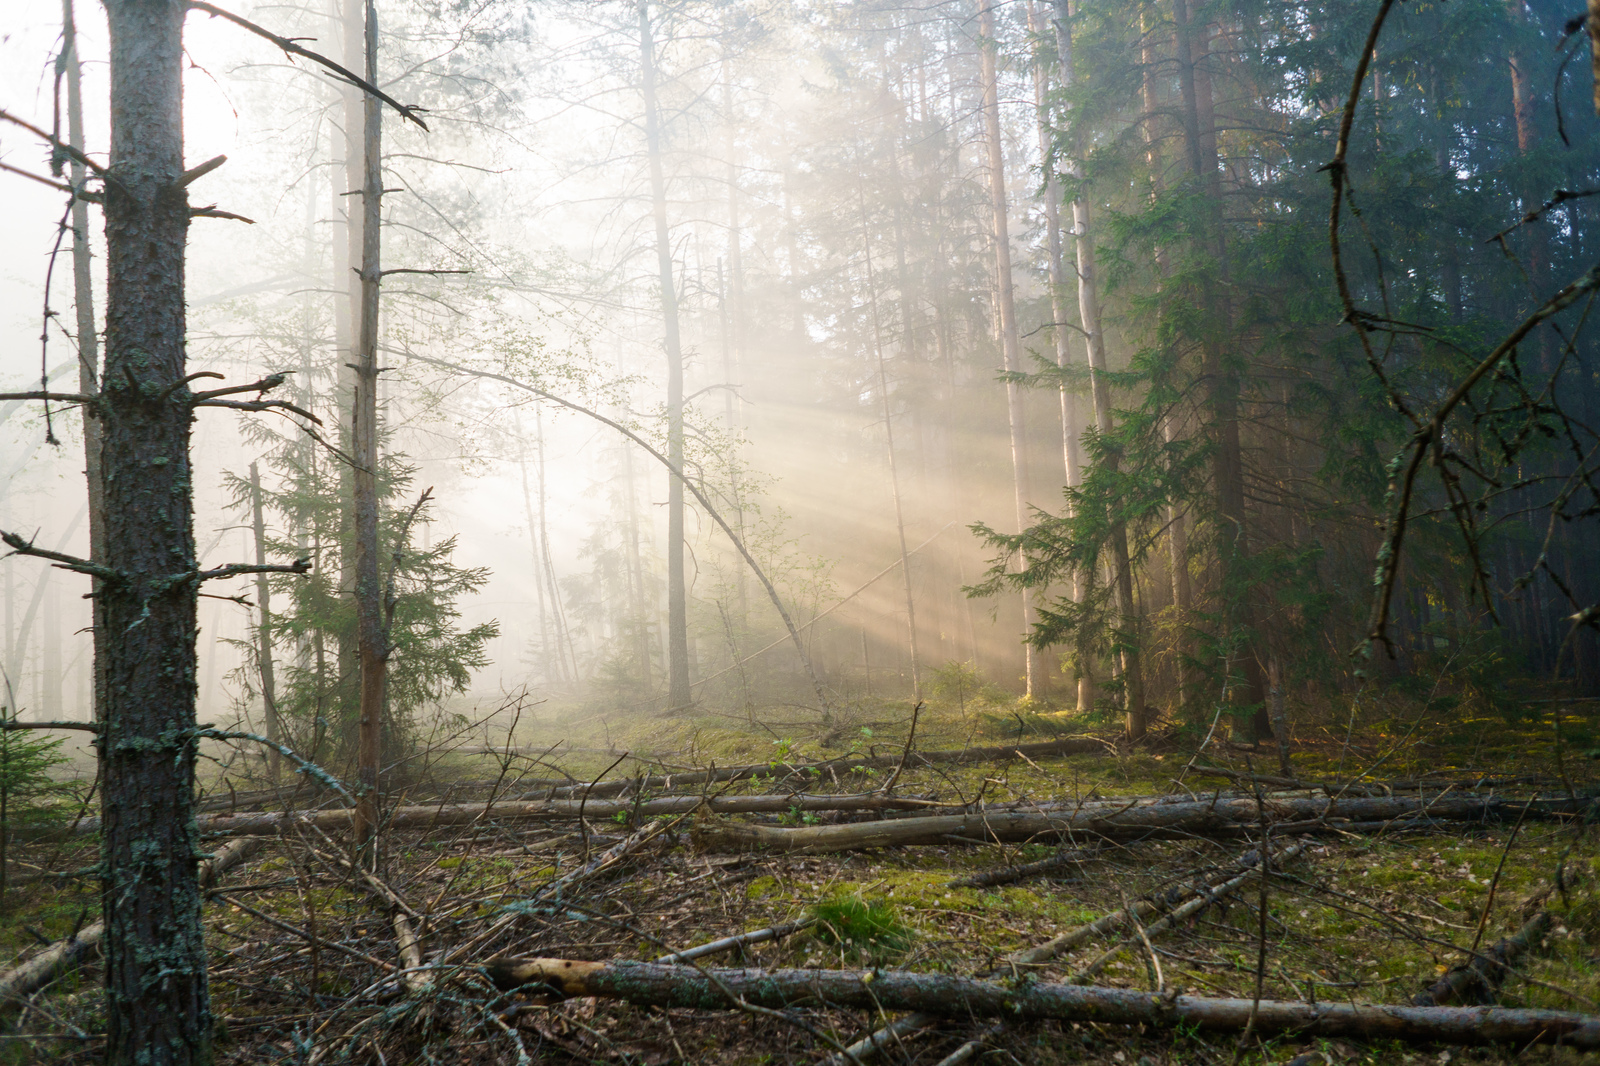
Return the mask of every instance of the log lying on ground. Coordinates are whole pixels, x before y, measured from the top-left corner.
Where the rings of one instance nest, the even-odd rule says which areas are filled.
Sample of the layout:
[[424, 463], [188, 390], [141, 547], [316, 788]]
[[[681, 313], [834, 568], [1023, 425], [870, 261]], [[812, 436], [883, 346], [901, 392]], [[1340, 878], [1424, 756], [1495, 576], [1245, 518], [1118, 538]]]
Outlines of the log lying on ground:
[[[1202, 836], [1238, 836], [1259, 827], [1262, 816], [1255, 799], [1238, 799], [1204, 802], [1139, 804], [1116, 810], [1006, 811], [905, 818], [852, 824], [789, 828], [707, 820], [694, 827], [695, 844], [703, 851], [729, 853], [768, 850], [776, 852], [814, 854], [901, 845], [947, 844], [951, 841], [1012, 842], [1039, 838], [1120, 840]], [[1434, 798], [1387, 797], [1337, 800], [1325, 797], [1270, 797], [1264, 803], [1275, 833], [1305, 833], [1420, 817], [1451, 822], [1498, 822], [1525, 814], [1529, 818], [1552, 818], [1584, 813], [1596, 803], [1594, 798], [1519, 801], [1496, 797], [1452, 797]]]
[[[1155, 897], [1136, 900], [1122, 909], [1062, 933], [1047, 941], [1007, 956], [1000, 965], [981, 975], [980, 980], [1011, 976], [1023, 967], [1041, 965], [1092, 939], [1106, 934], [1122, 926], [1128, 926], [1189, 900], [1189, 914], [1232, 891], [1248, 877], [1248, 873], [1259, 861], [1259, 849], [1252, 849], [1234, 860], [1234, 867], [1245, 872], [1216, 888], [1203, 888], [1203, 883], [1177, 884]], [[940, 1016], [933, 1013], [914, 1013], [898, 1019], [851, 1045], [844, 1054], [831, 1057], [826, 1066], [843, 1066], [847, 1063], [857, 1064], [940, 1020]], [[1299, 854], [1304, 848], [1297, 844], [1275, 860], [1280, 864]], [[1097, 960], [1101, 967], [1108, 960], [1113, 951]]]
[[[104, 921], [98, 921], [81, 930], [74, 936], [58, 942], [18, 967], [0, 975], [0, 1013], [14, 1010], [23, 998], [37, 992], [67, 973], [79, 967], [98, 952], [105, 930]], [[260, 838], [244, 838], [229, 843], [201, 865], [199, 874], [202, 887], [210, 888], [227, 871], [255, 854], [266, 842]]]
[[[690, 785], [726, 782], [757, 778], [796, 779], [814, 779], [864, 769], [888, 769], [901, 765], [902, 753], [873, 756], [850, 755], [813, 764], [765, 763], [638, 778], [604, 781], [592, 786], [585, 784], [523, 794], [520, 799], [528, 800], [588, 795], [592, 798], [616, 796], [643, 789], [652, 791]], [[1076, 737], [1039, 743], [989, 746], [949, 750], [914, 751], [904, 758], [907, 768], [940, 764], [1050, 758], [1089, 753], [1105, 753], [1111, 742], [1087, 737]]]
[[[707, 797], [691, 795], [640, 800], [579, 800], [567, 799], [466, 804], [433, 804], [396, 807], [389, 811], [384, 824], [389, 829], [411, 829], [474, 825], [482, 821], [522, 821], [571, 819], [580, 816], [605, 821], [619, 814], [650, 816], [689, 814], [703, 808], [716, 813], [787, 813], [791, 811], [914, 811], [924, 809], [961, 809], [955, 805], [914, 797], [866, 793], [849, 795], [815, 795], [793, 794]], [[201, 833], [220, 835], [273, 835], [293, 827], [339, 830], [349, 826], [353, 814], [349, 809], [313, 811], [230, 812], [196, 819]], [[84, 819], [72, 829], [75, 835], [91, 835], [100, 831], [99, 819]]]
[[1525, 922], [1516, 934], [1505, 938], [1471, 958], [1468, 962], [1454, 967], [1412, 1000], [1413, 1006], [1436, 1006], [1463, 1001], [1484, 1005], [1496, 1003], [1495, 994], [1503, 983], [1516, 960], [1525, 954], [1540, 947], [1551, 924], [1551, 914], [1541, 909]]
[[771, 1009], [834, 1008], [857, 1010], [904, 1010], [953, 1017], [1051, 1018], [1056, 1020], [1221, 1031], [1241, 1031], [1253, 1017], [1254, 1032], [1465, 1045], [1547, 1043], [1600, 1051], [1600, 1017], [1559, 1011], [1477, 1007], [1423, 1007], [1346, 1003], [1319, 1003], [1161, 995], [1131, 990], [1063, 984], [1008, 984], [939, 974], [887, 971], [713, 969], [634, 962], [599, 962], [540, 958], [492, 962], [484, 970], [497, 987], [508, 990], [529, 985], [562, 997], [596, 996], [663, 1008], [718, 1010], [733, 1007], [729, 994], [750, 1005]]

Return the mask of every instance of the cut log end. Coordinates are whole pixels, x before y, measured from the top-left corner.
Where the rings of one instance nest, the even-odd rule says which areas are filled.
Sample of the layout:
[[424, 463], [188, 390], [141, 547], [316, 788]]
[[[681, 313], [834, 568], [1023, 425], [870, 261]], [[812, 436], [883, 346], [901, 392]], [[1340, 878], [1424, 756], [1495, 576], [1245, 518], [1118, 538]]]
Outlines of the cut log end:
[[605, 968], [603, 963], [553, 958], [507, 958], [489, 960], [482, 968], [491, 982], [501, 991], [509, 991], [531, 985], [542, 986], [550, 992], [567, 998], [591, 994], [587, 989], [587, 979], [594, 971]]

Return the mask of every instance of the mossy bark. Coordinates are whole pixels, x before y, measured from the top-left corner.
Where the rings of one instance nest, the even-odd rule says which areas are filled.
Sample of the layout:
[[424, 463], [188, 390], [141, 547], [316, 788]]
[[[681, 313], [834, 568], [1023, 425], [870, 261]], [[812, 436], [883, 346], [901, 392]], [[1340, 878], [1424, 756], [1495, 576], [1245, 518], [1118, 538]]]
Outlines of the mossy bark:
[[121, 576], [99, 587], [104, 633], [105, 718], [100, 743], [103, 841], [102, 898], [106, 923], [107, 1053], [109, 1063], [200, 1064], [212, 1061], [210, 1012], [197, 866], [202, 854], [193, 816], [197, 570], [192, 525], [192, 473], [189, 454], [192, 396], [185, 380], [185, 245], [190, 215], [182, 178], [182, 0], [106, 0], [110, 37], [111, 156], [105, 195], [107, 250], [106, 370], [100, 401], [107, 565]]

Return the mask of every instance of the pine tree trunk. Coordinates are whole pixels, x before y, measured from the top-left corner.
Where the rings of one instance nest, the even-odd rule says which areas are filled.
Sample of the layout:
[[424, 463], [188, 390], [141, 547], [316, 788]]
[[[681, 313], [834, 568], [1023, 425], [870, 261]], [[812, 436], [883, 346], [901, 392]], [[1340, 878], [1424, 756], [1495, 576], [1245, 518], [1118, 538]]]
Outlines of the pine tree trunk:
[[[980, 61], [993, 226], [996, 290], [995, 304], [1005, 369], [1010, 373], [1021, 373], [1020, 339], [1016, 322], [1001, 123], [999, 111], [994, 11], [992, 0], [979, 0]], [[1017, 531], [1027, 529], [1027, 503], [1028, 482], [1026, 440], [1021, 385], [1009, 380], [1006, 387]], [[1024, 644], [1025, 658], [1026, 695], [1037, 700], [1044, 697], [1046, 689], [1046, 676], [1040, 649], [1030, 642]], [[1023, 588], [1021, 598], [1025, 636], [1031, 637], [1035, 619], [1032, 590]], [[1027, 566], [1025, 557], [1018, 562]]]
[[[352, 408], [353, 496], [355, 519], [355, 597], [360, 683], [358, 718], [358, 792], [354, 837], [359, 847], [370, 848], [379, 823], [379, 777], [388, 652], [383, 626], [382, 587], [379, 571], [379, 505], [376, 474], [379, 460], [377, 339], [379, 307], [382, 176], [381, 171], [381, 105], [375, 96], [364, 93], [362, 151], [363, 164], [360, 290], [354, 403]], [[365, 28], [365, 78], [377, 85], [377, 20], [372, 0], [367, 0]]]
[[100, 400], [107, 565], [120, 576], [102, 586], [106, 691], [100, 749], [103, 839], [101, 847], [108, 1063], [162, 1066], [211, 1062], [212, 1032], [197, 863], [204, 851], [194, 826], [197, 578], [190, 455], [191, 393], [185, 381], [185, 246], [190, 213], [183, 188], [182, 29], [186, 6], [177, 0], [106, 0], [110, 37], [111, 175], [105, 190], [107, 249], [106, 371]]
[[860, 192], [868, 301], [872, 318], [873, 338], [879, 388], [885, 428], [887, 452], [898, 541], [909, 637], [908, 642], [913, 699], [922, 699], [916, 619], [912, 577], [906, 539], [898, 465], [894, 442], [892, 406], [889, 395], [881, 327], [866, 212], [864, 192]]
[[[1126, 524], [1118, 519], [1110, 522], [1111, 575], [1119, 626], [1118, 655], [1125, 695], [1126, 735], [1131, 741], [1143, 738], [1148, 724], [1140, 650], [1140, 621], [1134, 598], [1132, 566]], [[1103, 328], [1100, 317], [1097, 271], [1091, 233], [1090, 207], [1086, 198], [1080, 194], [1072, 200], [1073, 230], [1078, 272], [1079, 315], [1086, 341], [1096, 428], [1103, 438], [1114, 431], [1108, 381]], [[1056, 35], [1062, 84], [1070, 89], [1073, 80], [1070, 0], [1056, 0]], [[1071, 177], [1082, 178], [1082, 147], [1075, 132], [1068, 137], [1073, 146], [1064, 169]], [[1110, 449], [1102, 460], [1113, 476], [1119, 468], [1119, 455]]]
[[[87, 201], [75, 198], [71, 208], [72, 252], [80, 392], [91, 396], [99, 389], [99, 339], [95, 320]], [[91, 560], [102, 564], [106, 558], [105, 525], [101, 465], [102, 429], [97, 413], [85, 406], [83, 423]], [[85, 150], [80, 66], [76, 46], [73, 0], [63, 0], [63, 36], [62, 51], [67, 89], [68, 144], [79, 153]], [[103, 614], [101, 599], [91, 598], [93, 655], [92, 720], [99, 721], [103, 716], [104, 695]], [[76, 158], [69, 163], [69, 178], [74, 188], [84, 188], [86, 169]], [[91, 579], [93, 591], [100, 588], [99, 579]]]
[[[1069, 363], [1071, 318], [1060, 222], [1061, 187], [1052, 161], [1054, 154], [1048, 108], [1048, 68], [1043, 58], [1036, 56], [1033, 74], [1041, 159], [1045, 161], [1044, 201], [1049, 278], [1056, 362], [1063, 371]], [[1078, 488], [1082, 481], [1081, 456], [1081, 433], [1076, 400], [1063, 383], [1058, 390], [1063, 440], [1064, 473], [1068, 488]], [[1077, 712], [1082, 715], [1092, 710], [1094, 697], [1093, 665], [1089, 656], [1079, 654], [1077, 664]], [[1080, 571], [1072, 575], [1072, 601], [1081, 604], [1086, 590], [1084, 576]], [[1037, 37], [1043, 33], [1042, 23], [1031, 0], [1028, 6], [1029, 29]], [[1075, 509], [1069, 505], [1068, 516], [1073, 517]]]
[[[659, 112], [656, 98], [654, 42], [647, 0], [638, 0], [642, 85], [660, 291], [665, 331], [664, 344], [667, 362], [667, 455], [674, 468], [682, 471], [684, 460], [683, 364], [666, 199]], [[667, 559], [668, 574], [668, 709], [682, 709], [692, 702], [687, 627], [687, 596], [685, 576], [685, 514], [682, 482], [675, 476], [669, 478]]]
[[[1255, 708], [1244, 724], [1245, 739], [1257, 743], [1272, 737], [1261, 665], [1255, 654], [1248, 583], [1249, 531], [1244, 492], [1244, 475], [1238, 411], [1240, 379], [1223, 354], [1229, 315], [1226, 301], [1208, 279], [1200, 295], [1206, 316], [1202, 368], [1213, 439], [1212, 471], [1219, 523], [1217, 533], [1226, 642], [1238, 644], [1237, 660], [1242, 676], [1239, 703]], [[1179, 85], [1185, 144], [1195, 181], [1207, 196], [1211, 214], [1207, 244], [1216, 261], [1216, 271], [1225, 279], [1227, 270], [1215, 129], [1209, 77], [1202, 63], [1208, 47], [1209, 27], [1191, 23], [1190, 0], [1174, 0]]]

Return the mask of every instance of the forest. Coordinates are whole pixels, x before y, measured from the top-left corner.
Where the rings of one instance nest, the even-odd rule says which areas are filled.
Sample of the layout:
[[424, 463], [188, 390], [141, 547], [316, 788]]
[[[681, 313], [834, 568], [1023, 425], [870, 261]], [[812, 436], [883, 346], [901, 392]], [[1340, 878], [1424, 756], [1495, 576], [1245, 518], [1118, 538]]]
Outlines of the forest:
[[305, 0], [9, 0], [0, 11], [0, 593], [0, 1064], [904, 1064], [1337, 1065], [1590, 1061], [1600, 1033], [1600, 328], [1600, 0]]

